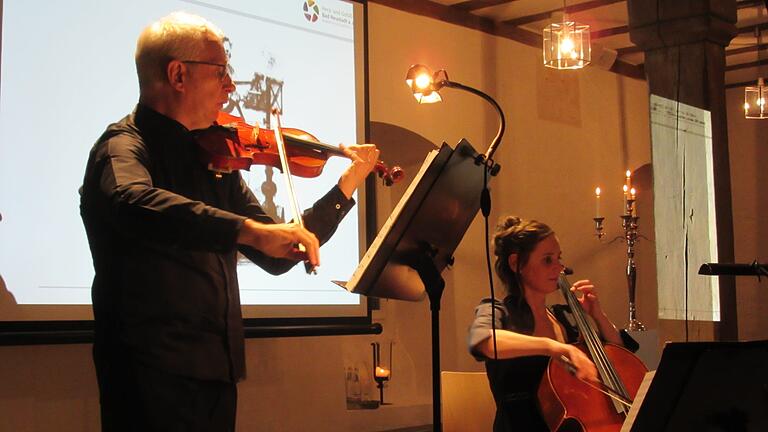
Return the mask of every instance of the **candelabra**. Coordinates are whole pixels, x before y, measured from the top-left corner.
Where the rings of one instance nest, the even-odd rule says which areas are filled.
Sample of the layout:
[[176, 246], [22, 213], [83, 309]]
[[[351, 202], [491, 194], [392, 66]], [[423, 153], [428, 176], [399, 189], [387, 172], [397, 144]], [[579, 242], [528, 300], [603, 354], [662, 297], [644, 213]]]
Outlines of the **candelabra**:
[[629, 322], [627, 326], [627, 330], [634, 331], [644, 331], [645, 327], [636, 317], [636, 305], [635, 301], [636, 287], [636, 267], [634, 257], [634, 247], [638, 237], [638, 222], [639, 218], [634, 207], [635, 201], [635, 194], [633, 193], [626, 199], [625, 212], [621, 217], [624, 234], [623, 240], [627, 246], [627, 261], [626, 274], [628, 290], [629, 304]]
[[[628, 291], [629, 315], [629, 321], [627, 326], [627, 330], [634, 331], [645, 331], [645, 326], [636, 318], [636, 279], [637, 271], [634, 258], [635, 252], [634, 250], [635, 244], [640, 236], [638, 233], [638, 222], [639, 218], [635, 207], [636, 201], [636, 190], [631, 185], [630, 171], [626, 171], [626, 183], [623, 187], [624, 195], [624, 206], [623, 213], [620, 217], [624, 232], [623, 236], [616, 237], [625, 243], [627, 247], [627, 255], [626, 276]], [[605, 218], [600, 215], [600, 187], [595, 189], [596, 199], [596, 217], [593, 218], [596, 237], [600, 240], [605, 234], [603, 230], [603, 222]]]

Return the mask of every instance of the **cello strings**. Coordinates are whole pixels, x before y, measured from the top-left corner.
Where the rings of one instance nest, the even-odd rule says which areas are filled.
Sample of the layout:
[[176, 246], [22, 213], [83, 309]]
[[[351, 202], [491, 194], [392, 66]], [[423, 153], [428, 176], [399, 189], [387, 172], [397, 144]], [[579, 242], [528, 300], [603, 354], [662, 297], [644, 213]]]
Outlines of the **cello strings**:
[[595, 330], [589, 322], [581, 305], [573, 292], [570, 291], [570, 285], [564, 275], [561, 275], [560, 281], [561, 283], [560, 287], [571, 309], [575, 320], [595, 364], [606, 387], [623, 397], [629, 399], [627, 392], [617, 374], [606, 355], [601, 342]]
[[[632, 401], [627, 398], [625, 398], [611, 389], [611, 388], [599, 382], [595, 383], [579, 378], [582, 382], [605, 394], [630, 408]], [[559, 359], [565, 366], [568, 371], [571, 375], [575, 376], [577, 368], [575, 366], [565, 355], [561, 355]]]
[[594, 337], [587, 323], [580, 305], [574, 295], [570, 290], [570, 284], [564, 276], [561, 276], [561, 289], [571, 309], [573, 315], [578, 327], [592, 358], [600, 372], [601, 378], [605, 379], [603, 359], [600, 357], [595, 349], [594, 342], [595, 344]]
[[604, 367], [603, 359], [599, 356], [595, 346], [596, 342], [594, 333], [588, 323], [584, 315], [581, 306], [575, 296], [570, 290], [570, 284], [564, 276], [561, 276], [562, 286], [561, 284], [561, 289], [570, 307], [578, 327], [583, 338], [598, 369], [603, 369]]
[[[577, 308], [579, 319], [583, 326], [585, 338], [594, 362], [600, 374], [602, 381], [601, 385], [609, 391], [623, 398], [628, 399], [626, 394], [618, 389], [622, 388], [621, 383], [610, 361], [607, 356], [600, 339], [596, 332], [589, 322], [584, 312], [579, 303]], [[626, 412], [625, 406], [614, 403], [617, 412]], [[615, 400], [619, 400], [602, 389], [592, 385], [596, 389], [610, 396]], [[575, 305], [578, 301], [573, 293], [571, 293]], [[620, 400], [619, 402], [625, 402]]]

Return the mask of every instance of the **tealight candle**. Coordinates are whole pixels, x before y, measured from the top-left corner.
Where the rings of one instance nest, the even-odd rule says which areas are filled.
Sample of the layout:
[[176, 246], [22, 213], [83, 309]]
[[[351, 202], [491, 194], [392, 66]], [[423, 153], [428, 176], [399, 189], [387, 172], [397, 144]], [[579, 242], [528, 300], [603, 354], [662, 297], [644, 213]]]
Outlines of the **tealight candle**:
[[382, 378], [387, 379], [390, 375], [390, 370], [377, 366], [375, 369], [375, 376], [378, 378]]

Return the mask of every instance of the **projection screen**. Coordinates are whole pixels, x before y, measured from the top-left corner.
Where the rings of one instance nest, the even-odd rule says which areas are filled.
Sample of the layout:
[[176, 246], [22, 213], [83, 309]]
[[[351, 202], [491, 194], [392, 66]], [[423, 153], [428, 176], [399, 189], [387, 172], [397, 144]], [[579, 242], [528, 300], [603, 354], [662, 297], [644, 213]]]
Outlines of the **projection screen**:
[[[283, 111], [282, 124], [311, 132], [326, 144], [365, 142], [364, 4], [337, 0], [168, 0], [32, 2], [21, 0], [0, 1], [2, 12], [2, 36], [0, 88], [0, 322], [91, 320], [90, 293], [93, 267], [78, 208], [80, 187], [90, 148], [106, 126], [131, 112], [139, 97], [133, 54], [138, 33], [149, 23], [173, 11], [182, 10], [202, 15], [225, 31], [236, 89], [223, 109], [265, 127], [271, 126], [268, 113], [276, 106]], [[302, 265], [279, 277], [271, 276], [245, 259], [238, 266], [244, 315], [248, 318], [364, 317], [370, 322], [365, 299], [337, 287], [329, 281], [347, 278], [354, 270], [365, 247], [365, 197], [357, 195], [357, 208], [343, 222], [332, 239], [321, 250], [322, 265], [315, 277], [306, 274]], [[254, 165], [242, 173], [266, 210], [277, 220], [292, 219], [280, 171]], [[299, 204], [306, 209], [333, 186], [349, 161], [331, 157], [321, 177], [314, 179], [294, 178]]]

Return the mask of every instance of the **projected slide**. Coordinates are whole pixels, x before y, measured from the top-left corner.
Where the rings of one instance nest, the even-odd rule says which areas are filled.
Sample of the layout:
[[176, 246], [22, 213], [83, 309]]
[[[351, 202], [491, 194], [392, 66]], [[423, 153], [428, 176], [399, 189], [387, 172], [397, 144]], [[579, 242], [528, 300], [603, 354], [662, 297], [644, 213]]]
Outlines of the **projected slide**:
[[[355, 16], [353, 3], [335, 0], [292, 0], [270, 1], [240, 0], [173, 1], [167, 0], [31, 2], [24, 0], [5, 0], [2, 4], [2, 68], [0, 79], [0, 277], [17, 305], [89, 305], [93, 267], [79, 211], [79, 189], [90, 148], [109, 123], [115, 122], [133, 110], [139, 96], [133, 57], [137, 35], [149, 23], [177, 9], [203, 15], [228, 34], [224, 45], [229, 51], [236, 89], [223, 109], [265, 127], [271, 127], [268, 114], [275, 107], [283, 110], [282, 126], [304, 129], [328, 144], [361, 142], [357, 126], [363, 107], [356, 107], [361, 69], [356, 65]], [[347, 216], [332, 239], [321, 250], [322, 265], [317, 276], [307, 276], [301, 264], [280, 278], [271, 276], [246, 260], [239, 263], [241, 297], [243, 305], [359, 305], [360, 299], [328, 282], [334, 279], [346, 279], [354, 270], [359, 259], [361, 219], [355, 211]], [[281, 172], [275, 169], [255, 166], [243, 174], [268, 213], [278, 220], [292, 219]], [[332, 157], [319, 179], [294, 178], [300, 206], [307, 208], [332, 187], [349, 161]]]

